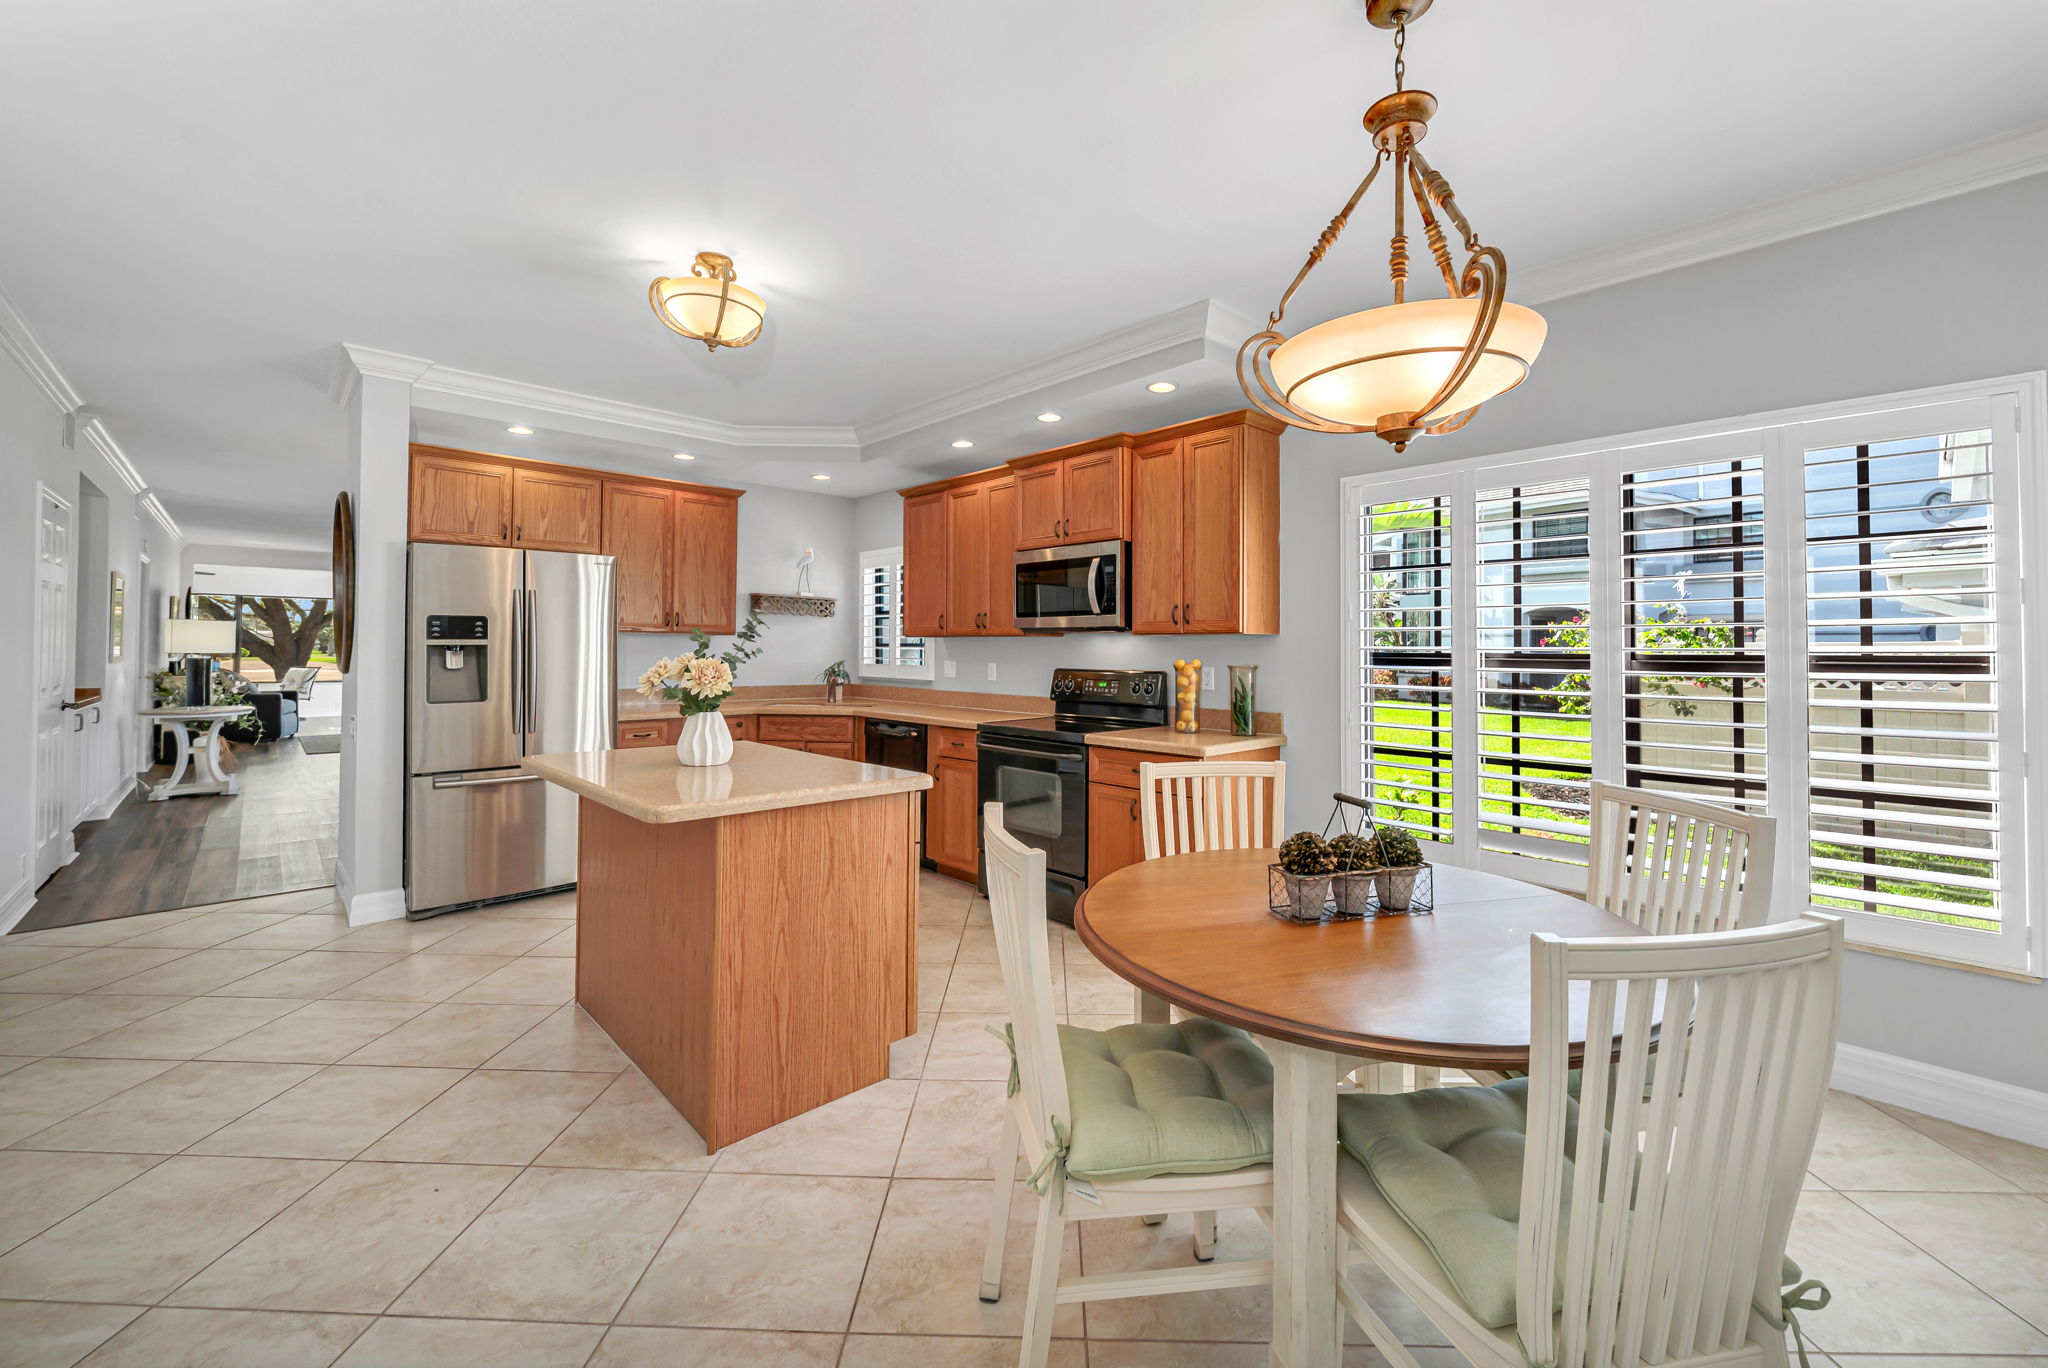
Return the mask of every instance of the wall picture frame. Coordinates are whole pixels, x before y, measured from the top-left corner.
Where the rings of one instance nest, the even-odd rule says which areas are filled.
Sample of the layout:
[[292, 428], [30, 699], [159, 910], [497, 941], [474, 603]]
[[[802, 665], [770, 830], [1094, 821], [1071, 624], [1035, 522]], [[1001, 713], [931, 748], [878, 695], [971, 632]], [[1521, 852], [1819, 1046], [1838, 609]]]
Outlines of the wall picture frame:
[[122, 571], [110, 571], [108, 634], [108, 661], [113, 662], [123, 660], [125, 645], [125, 611], [126, 577]]

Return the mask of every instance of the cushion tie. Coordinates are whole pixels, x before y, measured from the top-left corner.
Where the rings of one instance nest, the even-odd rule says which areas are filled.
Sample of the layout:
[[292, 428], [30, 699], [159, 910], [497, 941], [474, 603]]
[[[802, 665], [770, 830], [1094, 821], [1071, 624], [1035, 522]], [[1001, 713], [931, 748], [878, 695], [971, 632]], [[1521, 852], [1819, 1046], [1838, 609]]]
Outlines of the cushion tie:
[[1021, 1087], [1017, 1053], [1014, 1039], [1012, 1023], [1005, 1022], [1000, 1031], [992, 1025], [984, 1025], [985, 1030], [1005, 1044], [1009, 1053], [1009, 1070], [1007, 1082], [1007, 1096], [1015, 1098]]
[[1764, 1320], [1775, 1330], [1782, 1332], [1788, 1328], [1793, 1332], [1800, 1368], [1810, 1368], [1808, 1352], [1796, 1311], [1824, 1309], [1831, 1302], [1831, 1292], [1821, 1280], [1809, 1279], [1783, 1292], [1778, 1317], [1761, 1307], [1756, 1308]]
[[1066, 1161], [1071, 1149], [1071, 1138], [1065, 1123], [1056, 1115], [1049, 1118], [1053, 1136], [1041, 1160], [1028, 1179], [1028, 1187], [1041, 1197], [1052, 1195], [1057, 1211], [1063, 1213], [1067, 1181]]

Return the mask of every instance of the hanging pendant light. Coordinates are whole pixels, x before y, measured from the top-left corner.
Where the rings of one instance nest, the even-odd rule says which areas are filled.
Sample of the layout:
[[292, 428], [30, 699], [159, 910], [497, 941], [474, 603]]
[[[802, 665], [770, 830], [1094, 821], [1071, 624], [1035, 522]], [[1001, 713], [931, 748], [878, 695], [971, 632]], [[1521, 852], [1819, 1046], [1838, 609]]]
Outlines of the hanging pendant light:
[[[1368, 20], [1395, 33], [1395, 91], [1370, 106], [1363, 121], [1379, 152], [1364, 179], [1319, 238], [1263, 330], [1245, 341], [1237, 357], [1240, 383], [1254, 406], [1292, 425], [1321, 432], [1373, 432], [1403, 452], [1416, 435], [1452, 432], [1470, 421], [1480, 405], [1520, 383], [1541, 350], [1548, 327], [1539, 313], [1505, 300], [1506, 262], [1500, 249], [1481, 244], [1446, 181], [1416, 150], [1438, 105], [1432, 94], [1404, 88], [1406, 26], [1429, 9], [1430, 0], [1367, 0]], [[1393, 303], [1340, 317], [1289, 337], [1279, 329], [1289, 301], [1337, 239], [1381, 171], [1390, 167], [1394, 182], [1393, 226], [1389, 262]], [[1406, 299], [1409, 257], [1406, 213], [1411, 200], [1447, 294], [1443, 299]], [[1443, 222], [1459, 233], [1466, 256], [1461, 268], [1454, 263]]]
[[738, 285], [731, 258], [715, 252], [699, 252], [689, 277], [657, 277], [650, 289], [650, 303], [663, 323], [678, 334], [704, 342], [708, 349], [745, 347], [759, 336], [766, 310], [760, 296]]

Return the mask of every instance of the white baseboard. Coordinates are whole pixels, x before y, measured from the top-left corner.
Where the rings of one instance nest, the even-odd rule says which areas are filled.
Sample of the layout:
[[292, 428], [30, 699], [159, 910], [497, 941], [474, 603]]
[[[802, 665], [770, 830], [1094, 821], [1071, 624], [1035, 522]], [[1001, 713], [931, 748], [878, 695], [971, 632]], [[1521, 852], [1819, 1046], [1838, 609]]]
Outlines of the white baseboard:
[[35, 889], [28, 878], [24, 877], [0, 899], [0, 935], [11, 932], [33, 907], [35, 899]]
[[336, 895], [345, 908], [351, 902], [353, 893], [353, 880], [347, 865], [344, 861], [337, 859], [334, 869], [334, 879]]
[[129, 795], [137, 791], [137, 776], [124, 776], [101, 799], [86, 808], [83, 820], [94, 821], [106, 820]]
[[1836, 1089], [2040, 1147], [2048, 1147], [2048, 1094], [1852, 1045], [1839, 1044], [1831, 1084]]
[[346, 901], [349, 925], [354, 927], [403, 918], [406, 914], [405, 895], [402, 888], [353, 893]]

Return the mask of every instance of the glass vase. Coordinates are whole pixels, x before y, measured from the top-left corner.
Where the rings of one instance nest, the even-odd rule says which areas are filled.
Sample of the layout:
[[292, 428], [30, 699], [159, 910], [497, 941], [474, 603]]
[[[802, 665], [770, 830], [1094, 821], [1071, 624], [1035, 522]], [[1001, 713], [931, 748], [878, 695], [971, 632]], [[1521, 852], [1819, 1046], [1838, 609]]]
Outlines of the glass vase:
[[1228, 671], [1231, 722], [1233, 734], [1243, 736], [1254, 736], [1256, 729], [1256, 682], [1258, 670], [1257, 665], [1230, 665]]

